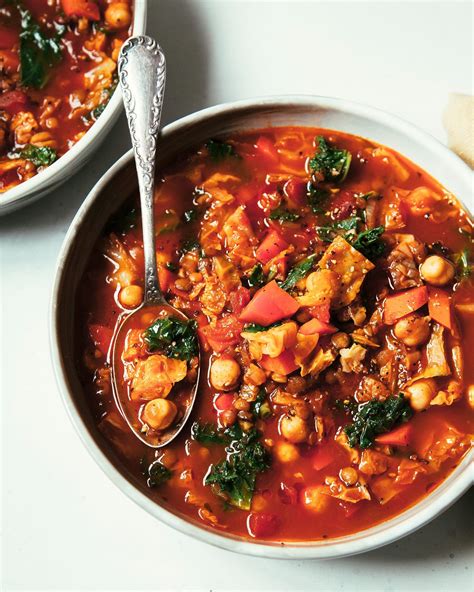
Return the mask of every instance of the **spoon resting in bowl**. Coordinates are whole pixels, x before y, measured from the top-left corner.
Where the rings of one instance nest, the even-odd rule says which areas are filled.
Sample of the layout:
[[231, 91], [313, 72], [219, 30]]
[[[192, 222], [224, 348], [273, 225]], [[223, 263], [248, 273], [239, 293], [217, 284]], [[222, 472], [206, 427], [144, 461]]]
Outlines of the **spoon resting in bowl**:
[[160, 448], [170, 443], [183, 428], [192, 410], [199, 381], [199, 343], [197, 338], [195, 322], [166, 301], [161, 291], [157, 271], [155, 245], [154, 198], [155, 160], [164, 93], [166, 72], [165, 56], [157, 42], [146, 36], [132, 37], [123, 45], [118, 62], [118, 72], [135, 158], [140, 198], [143, 239], [144, 269], [144, 295], [142, 304], [134, 309], [123, 313], [118, 320], [111, 348], [111, 371], [113, 392], [116, 404], [134, 434], [145, 444], [154, 448]]

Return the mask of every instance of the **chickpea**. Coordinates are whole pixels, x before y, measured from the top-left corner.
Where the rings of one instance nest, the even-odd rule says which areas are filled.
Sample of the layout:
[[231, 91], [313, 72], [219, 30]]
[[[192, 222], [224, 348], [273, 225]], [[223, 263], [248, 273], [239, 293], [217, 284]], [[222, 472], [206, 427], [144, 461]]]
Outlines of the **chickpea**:
[[449, 261], [442, 257], [437, 255], [432, 255], [427, 258], [421, 266], [420, 269], [421, 276], [424, 281], [435, 286], [444, 286], [453, 280], [455, 271], [453, 266]]
[[158, 430], [163, 430], [170, 426], [174, 420], [177, 414], [177, 407], [173, 402], [166, 399], [158, 398], [150, 401], [145, 405], [142, 416], [143, 421], [152, 428]]
[[405, 389], [407, 395], [410, 400], [411, 407], [416, 411], [421, 411], [429, 407], [431, 401], [436, 393], [436, 382], [431, 378], [427, 379], [422, 379], [417, 381]]
[[347, 348], [350, 344], [350, 339], [348, 335], [346, 333], [342, 332], [338, 332], [333, 335], [332, 334], [331, 341], [332, 345], [337, 349]]
[[280, 419], [280, 431], [281, 435], [291, 442], [294, 443], [300, 443], [305, 441], [309, 435], [309, 428], [305, 420], [297, 416], [285, 415]]
[[232, 358], [218, 358], [213, 361], [210, 370], [210, 382], [215, 389], [219, 391], [228, 391], [232, 390], [237, 386], [240, 376], [241, 370], [239, 364]]
[[294, 444], [288, 442], [282, 441], [278, 441], [275, 447], [275, 451], [276, 457], [280, 462], [285, 463], [296, 461], [300, 455], [298, 449]]
[[302, 497], [304, 505], [307, 509], [317, 513], [322, 512], [326, 510], [328, 506], [330, 500], [329, 496], [324, 493], [321, 486], [311, 486], [304, 489], [302, 493]]
[[119, 300], [122, 305], [127, 308], [135, 308], [139, 306], [142, 302], [143, 298], [143, 291], [142, 287], [134, 284], [132, 284], [121, 289], [119, 296]]
[[125, 28], [129, 26], [131, 21], [131, 16], [130, 11], [128, 5], [124, 2], [112, 2], [108, 7], [105, 12], [105, 20], [108, 26], [113, 29], [121, 29]]
[[430, 334], [430, 317], [424, 317], [414, 314], [410, 314], [397, 321], [394, 328], [394, 335], [407, 346], [410, 347], [415, 347], [427, 342]]
[[341, 469], [339, 473], [340, 478], [344, 483], [347, 487], [353, 486], [356, 484], [359, 478], [357, 470], [352, 467], [348, 466]]

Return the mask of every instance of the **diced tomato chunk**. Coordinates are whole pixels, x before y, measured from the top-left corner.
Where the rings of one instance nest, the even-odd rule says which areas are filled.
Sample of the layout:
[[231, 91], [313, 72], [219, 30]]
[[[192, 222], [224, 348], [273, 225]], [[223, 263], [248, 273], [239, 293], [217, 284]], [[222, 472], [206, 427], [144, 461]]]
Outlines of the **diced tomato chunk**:
[[215, 398], [214, 403], [215, 408], [219, 411], [223, 411], [231, 409], [233, 406], [234, 395], [231, 393], [224, 393], [219, 395]]
[[269, 356], [264, 354], [259, 362], [260, 366], [266, 370], [280, 374], [285, 376], [296, 370], [298, 366], [295, 361], [294, 355], [292, 351], [287, 349], [282, 352], [281, 354], [276, 357], [272, 358]]
[[391, 295], [386, 298], [384, 304], [383, 318], [385, 323], [389, 325], [393, 324], [399, 319], [419, 309], [428, 302], [428, 291], [426, 286], [421, 286]]
[[243, 286], [239, 286], [238, 288], [229, 295], [229, 299], [230, 305], [234, 314], [239, 315], [251, 299], [251, 295], [249, 290]]
[[269, 163], [276, 164], [279, 162], [279, 155], [272, 141], [268, 137], [264, 136], [260, 136], [255, 144], [260, 155], [264, 157]]
[[113, 331], [108, 327], [103, 325], [97, 324], [90, 324], [89, 327], [89, 335], [95, 346], [102, 354], [103, 356], [107, 356], [108, 352], [112, 339], [113, 335]]
[[98, 5], [92, 0], [61, 0], [62, 7], [66, 16], [71, 17], [73, 16], [78, 17], [83, 17], [95, 21], [100, 20], [100, 11]]
[[160, 267], [158, 270], [158, 277], [160, 288], [163, 293], [166, 293], [174, 282], [176, 278], [175, 274], [169, 270], [165, 267]]
[[306, 205], [307, 199], [306, 200], [307, 192], [307, 182], [301, 179], [292, 177], [287, 182], [284, 187], [284, 191], [288, 199], [292, 203], [297, 206], [302, 206]]
[[240, 334], [243, 329], [243, 324], [239, 321], [235, 315], [228, 315], [221, 318], [216, 322], [215, 326], [207, 325], [198, 329], [198, 333], [209, 345], [215, 352], [220, 353], [224, 351], [227, 347], [235, 345], [241, 340]]
[[325, 323], [330, 323], [330, 303], [328, 302], [326, 303], [312, 306], [308, 308], [308, 312], [310, 313], [312, 317], [317, 319]]
[[275, 514], [265, 513], [256, 513], [252, 512], [249, 517], [247, 523], [248, 530], [250, 535], [255, 538], [266, 538], [272, 536], [278, 531], [280, 524], [280, 520]]
[[261, 263], [265, 264], [280, 253], [282, 251], [288, 248], [288, 244], [280, 235], [276, 230], [271, 230], [266, 236], [256, 251], [256, 257]]
[[376, 443], [384, 445], [399, 446], [408, 446], [410, 441], [411, 436], [413, 431], [413, 426], [411, 422], [409, 423], [405, 423], [389, 432], [385, 434], [380, 435], [375, 438]]
[[451, 305], [451, 299], [448, 292], [440, 288], [428, 287], [428, 293], [429, 297], [428, 302], [429, 315], [434, 320], [443, 326], [450, 330], [453, 328], [453, 313]]
[[18, 90], [15, 90], [6, 92], [0, 96], [0, 110], [4, 110], [13, 115], [20, 111], [24, 110], [28, 103], [28, 99], [27, 95], [23, 92]]
[[318, 447], [314, 456], [313, 457], [313, 467], [318, 471], [323, 469], [329, 465], [334, 459], [334, 455], [330, 448], [326, 447]]
[[248, 184], [242, 185], [237, 189], [236, 194], [236, 198], [240, 205], [245, 205], [252, 201], [256, 198], [258, 194], [258, 190], [256, 189], [255, 184], [251, 183], [253, 184]]
[[337, 332], [339, 330], [337, 328], [330, 324], [322, 321], [317, 318], [314, 318], [309, 321], [305, 323], [300, 327], [299, 332], [303, 335], [314, 335], [312, 334], [327, 335], [332, 334]]
[[241, 321], [248, 322], [252, 322], [267, 326], [275, 322], [292, 316], [298, 310], [299, 306], [298, 302], [286, 292], [278, 286], [278, 284], [273, 280], [262, 288], [257, 291], [252, 299], [244, 309], [239, 317]]

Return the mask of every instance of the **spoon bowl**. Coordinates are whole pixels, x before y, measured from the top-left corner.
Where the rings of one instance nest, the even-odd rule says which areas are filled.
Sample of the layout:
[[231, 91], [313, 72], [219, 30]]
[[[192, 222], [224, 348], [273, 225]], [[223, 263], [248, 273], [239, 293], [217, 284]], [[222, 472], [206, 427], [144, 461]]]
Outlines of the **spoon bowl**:
[[[163, 448], [176, 437], [184, 426], [192, 410], [199, 382], [199, 343], [196, 337], [192, 340], [198, 356], [180, 352], [179, 344], [163, 339], [162, 331], [163, 323], [172, 323], [182, 329], [193, 322], [181, 311], [168, 304], [160, 289], [156, 265], [154, 211], [154, 186], [157, 139], [159, 133], [166, 74], [165, 56], [156, 41], [147, 36], [131, 37], [122, 47], [118, 62], [118, 72], [134, 153], [139, 187], [143, 235], [145, 288], [143, 304], [131, 311], [123, 313], [118, 320], [111, 345], [111, 367], [112, 388], [116, 405], [132, 431], [143, 443], [153, 448]], [[160, 340], [154, 337], [153, 330], [160, 331]], [[170, 349], [164, 356], [160, 346]], [[176, 383], [171, 380], [173, 376], [178, 378]]]

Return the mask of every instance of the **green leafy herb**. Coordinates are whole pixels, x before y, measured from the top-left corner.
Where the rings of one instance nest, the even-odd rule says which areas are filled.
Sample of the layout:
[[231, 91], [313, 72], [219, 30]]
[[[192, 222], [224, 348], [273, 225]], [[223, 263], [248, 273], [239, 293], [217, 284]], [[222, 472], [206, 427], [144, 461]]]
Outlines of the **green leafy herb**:
[[390, 431], [396, 424], [407, 420], [411, 417], [413, 413], [408, 400], [401, 393], [400, 395], [388, 397], [385, 401], [373, 400], [359, 405], [357, 410], [353, 416], [353, 423], [347, 425], [344, 429], [351, 447], [358, 446], [363, 449], [372, 446], [377, 435]]
[[246, 282], [249, 287], [259, 287], [266, 283], [266, 279], [261, 265], [257, 264], [251, 269], [250, 273], [246, 278]]
[[197, 210], [193, 209], [191, 209], [184, 212], [183, 217], [184, 222], [189, 223], [197, 219]]
[[267, 326], [265, 326], [255, 323], [249, 323], [245, 325], [243, 330], [247, 332], [254, 333], [270, 330], [269, 329], [280, 325], [284, 322], [282, 321], [277, 321]]
[[208, 151], [210, 158], [215, 161], [219, 161], [226, 158], [231, 157], [235, 157], [237, 155], [233, 146], [224, 142], [216, 140], [211, 139], [205, 145]]
[[57, 152], [53, 148], [45, 146], [43, 147], [28, 145], [21, 151], [20, 156], [25, 159], [31, 161], [36, 167], [43, 166], [48, 166], [55, 162], [57, 158]]
[[296, 285], [298, 281], [302, 279], [308, 275], [315, 265], [317, 256], [314, 253], [296, 264], [289, 272], [286, 278], [280, 285], [283, 290], [290, 290]]
[[213, 425], [209, 423], [201, 424], [197, 422], [194, 422], [191, 428], [191, 434], [192, 438], [204, 445], [215, 444], [223, 444], [227, 443], [228, 439], [225, 433], [219, 430]]
[[352, 156], [349, 151], [332, 146], [330, 146], [322, 136], [317, 136], [318, 149], [314, 157], [310, 159], [309, 166], [314, 175], [320, 180], [339, 182], [343, 182], [347, 175], [349, 170]]
[[166, 467], [158, 461], [155, 461], [149, 466], [148, 471], [148, 478], [147, 483], [149, 487], [155, 487], [160, 485], [169, 479], [172, 475], [172, 471]]
[[92, 119], [97, 120], [104, 111], [107, 105], [107, 102], [103, 102], [93, 109], [90, 113]]
[[382, 198], [382, 196], [378, 193], [374, 191], [369, 191], [368, 193], [362, 194], [359, 197], [364, 200], [367, 201], [371, 199], [375, 199], [378, 200]]
[[470, 261], [470, 251], [466, 248], [461, 251], [455, 255], [454, 259], [456, 266], [456, 277], [460, 280], [469, 278], [472, 272], [473, 267]]
[[187, 239], [182, 241], [181, 246], [181, 253], [185, 253], [191, 251], [200, 249], [200, 244], [198, 240], [194, 239]]
[[272, 410], [265, 391], [264, 389], [261, 389], [258, 394], [256, 400], [252, 403], [251, 410], [255, 417], [259, 419], [265, 419], [269, 418], [272, 414]]
[[352, 243], [352, 246], [370, 260], [374, 260], [383, 255], [385, 248], [385, 244], [381, 237], [385, 230], [384, 226], [380, 226], [375, 228], [361, 232]]
[[167, 262], [165, 266], [166, 268], [167, 269], [172, 272], [176, 272], [178, 270], [178, 266], [175, 263], [171, 262]]
[[328, 191], [311, 184], [308, 191], [308, 203], [311, 209], [314, 214], [323, 214], [327, 211], [329, 195]]
[[26, 9], [19, 3], [17, 3], [21, 18], [20, 49], [20, 66], [21, 84], [26, 87], [31, 87], [39, 89], [43, 88], [48, 81], [51, 68], [62, 59], [62, 55], [60, 44], [60, 37], [62, 30], [53, 37], [47, 36], [33, 17], [30, 11]]
[[272, 220], [278, 220], [282, 222], [294, 222], [300, 219], [300, 215], [296, 213], [282, 207], [277, 207], [270, 213], [269, 218]]
[[359, 233], [357, 232], [359, 224], [363, 221], [359, 215], [354, 215], [346, 219], [337, 222], [332, 225], [318, 227], [317, 230], [320, 239], [329, 243], [333, 241], [336, 236], [340, 235], [356, 249], [369, 259], [374, 260], [383, 255], [385, 248], [385, 244], [382, 238], [381, 238], [385, 230], [384, 225], [371, 229], [364, 230]]
[[317, 227], [317, 233], [321, 240], [328, 243], [332, 242], [337, 235], [343, 235], [346, 240], [350, 243], [350, 238], [356, 234], [358, 225], [361, 220], [359, 216], [355, 215], [346, 219], [333, 223], [335, 224]]
[[159, 318], [154, 323], [149, 326], [145, 332], [145, 340], [147, 343], [150, 351], [159, 351], [168, 357], [175, 358], [188, 361], [198, 353], [198, 344], [196, 332], [197, 326], [194, 320], [184, 321], [172, 316]]
[[225, 432], [232, 440], [226, 450], [227, 458], [216, 464], [212, 465], [211, 469], [205, 480], [206, 485], [211, 485], [215, 493], [224, 497], [231, 504], [241, 509], [250, 510], [257, 474], [267, 469], [270, 464], [269, 454], [258, 440], [260, 434], [254, 429], [244, 433], [237, 424]]

